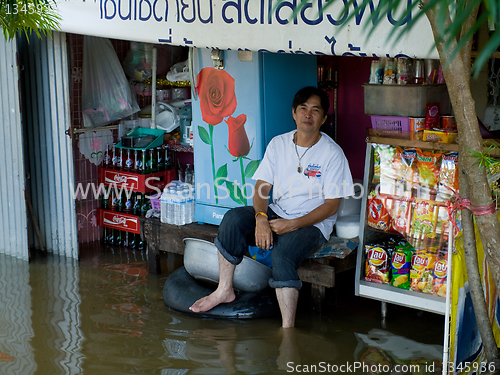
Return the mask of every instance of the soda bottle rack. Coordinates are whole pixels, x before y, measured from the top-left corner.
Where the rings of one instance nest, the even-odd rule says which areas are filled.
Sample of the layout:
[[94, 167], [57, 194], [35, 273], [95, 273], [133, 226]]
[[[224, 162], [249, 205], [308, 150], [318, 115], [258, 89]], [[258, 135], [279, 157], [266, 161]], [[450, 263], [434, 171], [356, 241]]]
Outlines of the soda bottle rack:
[[118, 189], [123, 188], [127, 190], [131, 190], [142, 193], [147, 193], [153, 191], [162, 191], [165, 186], [176, 177], [176, 173], [175, 169], [171, 169], [159, 172], [147, 174], [140, 174], [121, 170], [99, 167], [98, 170], [98, 183], [110, 186], [116, 186]]

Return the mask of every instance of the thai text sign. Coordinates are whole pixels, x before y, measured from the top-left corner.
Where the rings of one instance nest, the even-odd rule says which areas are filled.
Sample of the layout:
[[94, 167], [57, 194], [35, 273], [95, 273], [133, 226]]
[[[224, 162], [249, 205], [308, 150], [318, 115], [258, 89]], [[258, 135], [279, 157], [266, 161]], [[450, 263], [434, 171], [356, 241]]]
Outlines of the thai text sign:
[[[335, 0], [335, 4], [325, 8], [325, 0], [312, 0], [292, 19], [292, 15], [299, 2], [295, 0], [282, 2], [276, 8], [276, 0], [238, 0], [234, 1], [214, 0], [101, 0], [91, 1], [69, 0], [58, 3], [58, 8], [63, 19], [61, 25], [62, 31], [111, 38], [203, 48], [236, 49], [292, 53], [371, 56], [402, 56], [425, 58], [437, 58], [437, 52], [432, 48], [433, 40], [431, 29], [426, 18], [422, 17], [412, 31], [394, 42], [386, 40], [398, 21], [402, 21], [404, 29], [410, 17], [402, 20], [403, 8], [384, 17], [382, 23], [367, 38], [368, 20], [379, 0], [373, 0], [355, 17], [346, 24], [348, 15], [360, 6], [356, 0], [343, 12], [347, 0]], [[410, 6], [411, 0], [403, 7]]]

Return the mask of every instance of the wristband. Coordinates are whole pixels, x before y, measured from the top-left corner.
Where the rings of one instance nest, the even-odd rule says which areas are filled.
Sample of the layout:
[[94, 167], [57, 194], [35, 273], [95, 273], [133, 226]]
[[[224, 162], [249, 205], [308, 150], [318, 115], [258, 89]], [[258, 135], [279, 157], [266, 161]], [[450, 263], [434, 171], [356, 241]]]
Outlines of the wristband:
[[262, 215], [266, 217], [267, 219], [268, 217], [268, 215], [264, 212], [259, 211], [259, 213], [258, 211], [255, 215], [255, 217], [256, 219], [258, 215]]

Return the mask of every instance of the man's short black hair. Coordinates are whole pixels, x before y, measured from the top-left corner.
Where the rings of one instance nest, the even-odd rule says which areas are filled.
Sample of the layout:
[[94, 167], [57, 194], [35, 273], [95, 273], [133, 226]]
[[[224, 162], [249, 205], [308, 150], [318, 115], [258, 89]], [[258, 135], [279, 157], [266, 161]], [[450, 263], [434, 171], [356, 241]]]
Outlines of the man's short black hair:
[[312, 86], [308, 86], [301, 89], [297, 92], [293, 100], [292, 105], [294, 112], [298, 106], [305, 103], [310, 98], [315, 95], [320, 98], [321, 106], [324, 111], [324, 115], [326, 116], [328, 112], [330, 105], [328, 95], [322, 90], [316, 87]]

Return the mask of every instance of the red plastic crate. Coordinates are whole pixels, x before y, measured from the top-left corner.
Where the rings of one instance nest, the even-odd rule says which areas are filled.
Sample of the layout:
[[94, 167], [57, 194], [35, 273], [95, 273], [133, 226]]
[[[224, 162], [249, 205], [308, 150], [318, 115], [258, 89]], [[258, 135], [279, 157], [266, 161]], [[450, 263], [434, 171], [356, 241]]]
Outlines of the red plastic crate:
[[132, 190], [138, 192], [145, 193], [158, 190], [162, 191], [164, 187], [176, 177], [176, 173], [175, 169], [144, 175], [125, 171], [103, 168], [99, 168], [99, 184], [103, 183], [104, 185], [111, 186], [115, 184], [119, 188], [124, 188], [128, 190]]
[[134, 215], [127, 214], [110, 210], [98, 209], [97, 217], [99, 226], [104, 226], [109, 228], [121, 230], [134, 233], [140, 234], [140, 224], [139, 217]]

